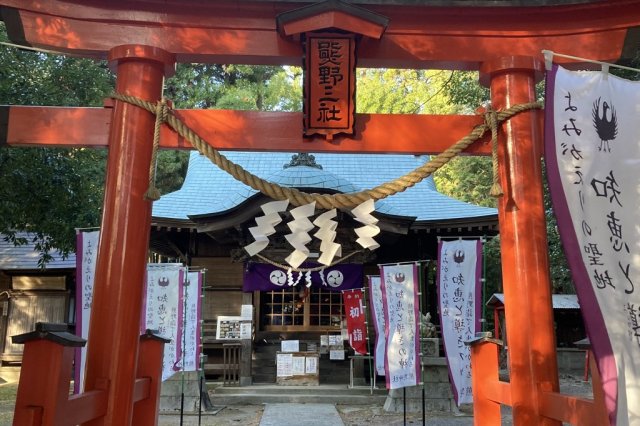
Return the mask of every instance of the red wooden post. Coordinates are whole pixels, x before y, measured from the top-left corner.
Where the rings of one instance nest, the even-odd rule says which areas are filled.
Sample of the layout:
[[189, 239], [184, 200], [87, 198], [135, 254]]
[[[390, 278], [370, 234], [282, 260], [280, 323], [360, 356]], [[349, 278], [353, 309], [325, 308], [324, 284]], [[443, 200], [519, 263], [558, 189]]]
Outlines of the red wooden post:
[[[511, 394], [514, 424], [561, 425], [558, 421], [542, 417], [538, 408], [538, 390], [555, 391], [559, 389], [549, 273], [548, 251], [543, 203], [541, 173], [542, 139], [536, 120], [537, 111], [528, 111], [515, 116], [502, 126], [499, 139], [500, 180], [505, 194], [498, 203], [505, 304], [505, 317], [510, 364]], [[542, 65], [532, 57], [505, 57], [484, 63], [481, 67], [481, 83], [490, 85], [493, 109], [499, 110], [521, 103], [535, 102], [535, 84], [542, 73]]]
[[499, 380], [498, 357], [498, 346], [496, 339], [484, 338], [474, 342], [467, 342], [471, 347], [471, 362], [473, 399], [474, 405], [474, 425], [481, 426], [500, 426], [501, 422], [500, 403], [492, 399], [493, 394], [492, 390], [497, 386]]
[[37, 323], [35, 331], [13, 337], [13, 343], [24, 343], [23, 359], [14, 415], [13, 424], [17, 426], [36, 425], [57, 425], [62, 424], [66, 413], [64, 409], [69, 396], [69, 390], [72, 366], [75, 348], [84, 345], [84, 340], [67, 332], [67, 325]]
[[146, 333], [140, 337], [140, 345], [138, 355], [137, 372], [136, 389], [134, 397], [134, 407], [132, 424], [137, 426], [156, 425], [158, 421], [159, 408], [158, 405], [160, 395], [163, 352], [165, 343], [169, 343], [171, 341], [154, 334], [150, 329]]
[[[142, 300], [142, 288], [147, 258], [151, 216], [151, 203], [142, 197], [147, 188], [155, 116], [135, 106], [116, 101], [111, 124], [104, 207], [96, 268], [93, 308], [90, 326], [86, 368], [86, 390], [94, 390], [102, 378], [110, 382], [107, 414], [90, 425], [130, 425], [132, 419], [134, 386], [136, 373]], [[111, 49], [108, 59], [115, 65], [117, 73], [116, 91], [154, 102], [160, 98], [164, 75], [174, 67], [174, 55], [154, 47], [138, 45], [126, 45]]]
[[604, 425], [609, 424], [609, 416], [605, 402], [605, 397], [603, 387], [602, 379], [599, 372], [596, 360], [592, 353], [591, 349], [587, 350], [592, 380], [593, 399], [594, 409], [594, 417], [598, 423]]

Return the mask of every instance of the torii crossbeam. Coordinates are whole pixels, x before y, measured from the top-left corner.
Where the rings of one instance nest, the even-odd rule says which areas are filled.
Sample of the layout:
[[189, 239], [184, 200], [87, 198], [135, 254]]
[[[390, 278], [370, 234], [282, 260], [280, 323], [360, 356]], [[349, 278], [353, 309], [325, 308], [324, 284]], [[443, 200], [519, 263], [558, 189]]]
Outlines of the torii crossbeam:
[[[157, 397], [136, 380], [145, 366], [139, 362], [139, 321], [142, 303], [142, 287], [134, 284], [143, 282], [151, 219], [151, 202], [143, 200], [148, 178], [154, 120], [151, 114], [118, 100], [104, 109], [74, 108], [0, 107], [0, 145], [107, 146], [109, 150], [107, 177], [87, 360], [86, 394], [94, 399], [83, 405], [85, 417], [74, 416], [74, 421], [94, 425], [128, 425], [136, 415], [136, 424], [154, 424], [157, 420]], [[640, 2], [629, 0], [587, 1], [566, 5], [559, 1], [517, 1], [515, 6], [495, 6], [496, 2], [423, 0], [386, 2], [365, 0], [352, 3], [390, 19], [381, 39], [363, 38], [358, 49], [358, 67], [480, 70], [482, 83], [491, 88], [492, 105], [496, 110], [535, 100], [535, 84], [542, 78], [542, 49], [603, 61], [629, 60], [636, 52], [640, 21]], [[154, 102], [161, 97], [163, 79], [171, 74], [176, 62], [301, 65], [302, 49], [298, 41], [277, 31], [277, 15], [313, 2], [268, 1], [124, 0], [0, 0], [1, 14], [13, 43], [74, 55], [108, 59], [117, 73], [116, 91]], [[559, 418], [595, 425], [601, 412], [576, 400], [557, 398], [558, 382], [541, 183], [541, 112], [532, 110], [514, 117], [501, 130], [498, 154], [502, 187], [508, 189], [498, 205], [511, 380], [507, 385], [490, 376], [497, 361], [483, 352], [473, 360], [484, 367], [474, 369], [475, 423], [483, 425], [500, 424], [500, 403], [513, 405], [514, 424], [559, 425]], [[253, 150], [438, 153], [481, 122], [478, 117], [359, 115], [354, 136], [336, 136], [330, 143], [321, 138], [302, 138], [301, 114], [227, 111], [178, 111], [188, 124], [217, 148]], [[16, 418], [53, 419], [45, 414], [60, 402], [21, 399], [22, 383], [16, 408]], [[352, 21], [337, 8], [322, 14], [329, 26], [347, 25]], [[188, 144], [165, 128], [162, 140], [165, 148], [189, 148]], [[481, 142], [470, 149], [468, 154], [487, 154], [490, 148]], [[145, 415], [140, 415], [139, 403], [143, 395], [148, 395]], [[25, 359], [23, 371], [36, 367]], [[157, 386], [158, 374], [151, 386]]]

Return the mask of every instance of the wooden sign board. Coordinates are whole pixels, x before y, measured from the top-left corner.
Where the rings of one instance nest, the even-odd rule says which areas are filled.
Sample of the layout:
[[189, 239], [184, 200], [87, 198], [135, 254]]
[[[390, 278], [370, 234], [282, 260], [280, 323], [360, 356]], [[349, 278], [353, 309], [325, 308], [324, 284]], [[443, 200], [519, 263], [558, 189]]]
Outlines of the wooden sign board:
[[324, 134], [330, 141], [335, 134], [353, 134], [355, 111], [355, 35], [349, 34], [307, 33], [305, 41], [305, 66], [304, 83], [305, 87], [304, 106], [304, 136], [310, 136], [316, 134]]
[[216, 339], [219, 340], [240, 340], [241, 336], [241, 327], [242, 317], [236, 316], [219, 316], [217, 320]]
[[66, 290], [66, 278], [63, 276], [12, 276], [12, 288], [15, 290]]

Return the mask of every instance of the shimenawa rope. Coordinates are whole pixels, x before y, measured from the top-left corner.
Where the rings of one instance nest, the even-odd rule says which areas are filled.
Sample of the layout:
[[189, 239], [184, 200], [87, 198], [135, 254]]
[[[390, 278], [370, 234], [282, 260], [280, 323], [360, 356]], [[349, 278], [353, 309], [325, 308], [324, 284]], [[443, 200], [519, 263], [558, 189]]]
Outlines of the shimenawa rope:
[[[503, 111], [488, 111], [485, 115], [485, 123], [477, 126], [467, 135], [443, 152], [431, 158], [428, 162], [408, 173], [392, 181], [386, 182], [371, 189], [353, 193], [341, 194], [310, 194], [294, 188], [284, 187], [261, 179], [229, 160], [208, 144], [174, 114], [172, 109], [166, 105], [160, 108], [155, 104], [132, 96], [116, 93], [111, 96], [118, 100], [138, 106], [156, 115], [160, 112], [165, 120], [156, 120], [157, 133], [159, 138], [159, 126], [164, 121], [181, 136], [190, 142], [199, 152], [207, 157], [217, 166], [243, 183], [275, 200], [289, 199], [292, 205], [299, 206], [315, 201], [317, 206], [324, 209], [339, 208], [343, 209], [352, 208], [369, 199], [379, 200], [403, 191], [415, 185], [449, 162], [453, 158], [483, 136], [488, 129], [492, 132], [494, 179], [494, 184], [491, 191], [492, 195], [497, 196], [502, 192], [496, 178], [497, 163], [496, 152], [498, 126], [504, 121], [522, 112], [543, 107], [540, 103], [528, 103], [515, 105]], [[150, 184], [149, 195], [157, 195]], [[154, 133], [154, 151], [157, 151], [156, 138]], [[155, 170], [155, 160], [151, 164]]]

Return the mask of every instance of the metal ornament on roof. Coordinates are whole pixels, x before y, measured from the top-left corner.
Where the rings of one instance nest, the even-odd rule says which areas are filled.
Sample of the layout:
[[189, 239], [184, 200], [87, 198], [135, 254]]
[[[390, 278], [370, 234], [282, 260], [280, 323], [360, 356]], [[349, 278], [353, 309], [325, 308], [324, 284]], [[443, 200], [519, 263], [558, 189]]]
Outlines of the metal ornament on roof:
[[287, 169], [287, 168], [299, 166], [304, 166], [316, 168], [321, 170], [323, 169], [322, 165], [316, 163], [315, 156], [311, 154], [307, 153], [300, 153], [292, 155], [290, 162], [283, 165], [283, 169]]

